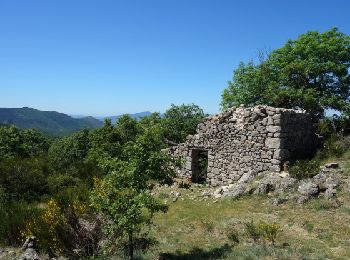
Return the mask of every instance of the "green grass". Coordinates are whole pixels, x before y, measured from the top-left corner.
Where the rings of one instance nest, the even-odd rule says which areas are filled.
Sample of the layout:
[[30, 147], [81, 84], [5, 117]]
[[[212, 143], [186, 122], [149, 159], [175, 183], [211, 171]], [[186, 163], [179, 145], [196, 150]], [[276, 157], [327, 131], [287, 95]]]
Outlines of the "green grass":
[[[225, 199], [218, 200], [201, 198], [201, 192], [198, 188], [186, 189], [179, 189], [182, 195], [174, 204], [171, 199], [166, 199], [170, 204], [168, 213], [157, 215], [150, 232], [159, 242], [158, 246], [139, 258], [144, 259], [350, 259], [350, 193], [343, 187], [342, 191], [338, 192], [338, 199], [334, 201], [329, 201], [322, 199], [314, 199], [304, 205], [300, 205], [291, 201], [279, 206], [270, 205], [268, 196], [246, 196], [237, 200]], [[267, 242], [254, 243], [245, 233], [245, 223], [252, 221], [256, 222], [263, 221], [267, 223], [277, 223], [282, 229], [278, 236], [274, 247]], [[327, 160], [331, 161], [338, 161], [343, 169], [343, 178], [350, 176], [350, 152], [346, 152], [341, 158]], [[232, 232], [238, 239], [240, 243], [232, 242]], [[161, 192], [170, 193], [171, 188], [164, 188]]]
[[[179, 200], [171, 205], [167, 214], [157, 214], [151, 234], [159, 240], [159, 245], [141, 258], [146, 259], [154, 259], [160, 256], [164, 259], [289, 259], [350, 259], [350, 224], [350, 215], [348, 211], [350, 207], [350, 198], [344, 196], [342, 205], [336, 208], [332, 207], [320, 210], [311, 206], [313, 202], [307, 205], [300, 205], [290, 202], [281, 206], [271, 206], [266, 198], [255, 196], [235, 200], [224, 199], [217, 202], [213, 200], [194, 201], [190, 199]], [[276, 246], [272, 246], [268, 243], [254, 243], [244, 234], [244, 224], [252, 220], [256, 222], [263, 221], [270, 223], [276, 222], [281, 226], [282, 232], [277, 236]], [[228, 237], [232, 229], [236, 231], [240, 242], [232, 244]]]

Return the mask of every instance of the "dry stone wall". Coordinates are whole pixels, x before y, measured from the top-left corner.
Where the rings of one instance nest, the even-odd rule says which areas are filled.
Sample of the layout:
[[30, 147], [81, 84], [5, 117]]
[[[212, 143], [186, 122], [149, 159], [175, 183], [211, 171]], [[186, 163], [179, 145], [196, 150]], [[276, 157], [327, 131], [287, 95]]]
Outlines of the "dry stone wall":
[[317, 139], [312, 124], [311, 118], [307, 113], [297, 110], [275, 108], [266, 106], [232, 108], [224, 113], [209, 117], [199, 124], [195, 135], [189, 135], [184, 143], [172, 147], [166, 150], [171, 156], [181, 159], [182, 165], [177, 170], [179, 177], [192, 178], [197, 170], [198, 166], [198, 153], [207, 153], [207, 160], [206, 182], [212, 186], [226, 185], [247, 180], [262, 172], [269, 171], [280, 171], [283, 163], [293, 158], [303, 157], [314, 152], [317, 145]]

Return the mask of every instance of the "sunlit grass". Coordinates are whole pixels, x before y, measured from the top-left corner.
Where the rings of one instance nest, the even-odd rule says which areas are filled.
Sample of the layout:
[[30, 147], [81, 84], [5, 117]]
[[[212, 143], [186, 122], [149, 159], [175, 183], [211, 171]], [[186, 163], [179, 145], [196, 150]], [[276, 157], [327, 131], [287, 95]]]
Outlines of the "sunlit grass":
[[[195, 188], [193, 192], [183, 189], [179, 189], [182, 194], [176, 202], [172, 202], [171, 198], [166, 198], [170, 205], [168, 213], [157, 215], [150, 233], [157, 238], [159, 242], [158, 246], [142, 257], [146, 259], [154, 259], [161, 256], [165, 259], [350, 259], [350, 195], [347, 190], [339, 192], [337, 201], [329, 201], [322, 199], [314, 199], [303, 205], [298, 204], [292, 201], [278, 206], [271, 205], [267, 196], [246, 196], [237, 200], [226, 199], [216, 200], [212, 198], [205, 200], [201, 198], [199, 190]], [[281, 226], [282, 231], [277, 238], [275, 247], [267, 243], [257, 244], [249, 240], [244, 231], [244, 223], [251, 221], [264, 221], [268, 223], [277, 223]], [[328, 161], [339, 161], [344, 171], [344, 178], [349, 174], [350, 164], [350, 152], [346, 152], [341, 158]], [[239, 236], [239, 244], [231, 245], [227, 235], [233, 228]], [[189, 194], [194, 194], [195, 200], [188, 198]]]

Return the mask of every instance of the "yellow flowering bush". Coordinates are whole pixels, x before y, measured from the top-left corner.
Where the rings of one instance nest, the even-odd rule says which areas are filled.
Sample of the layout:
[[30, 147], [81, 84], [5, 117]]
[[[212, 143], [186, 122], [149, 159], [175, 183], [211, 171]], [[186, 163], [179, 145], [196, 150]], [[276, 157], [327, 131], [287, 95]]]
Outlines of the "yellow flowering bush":
[[57, 232], [60, 227], [64, 222], [64, 218], [62, 217], [61, 210], [57, 203], [54, 199], [50, 199], [46, 207], [38, 218], [28, 221], [24, 229], [21, 233], [22, 237], [25, 238], [29, 236], [35, 236], [38, 238], [39, 246], [47, 251], [51, 253], [60, 253], [62, 249], [60, 240], [58, 236]]
[[75, 215], [76, 216], [78, 217], [86, 213], [87, 211], [88, 206], [84, 203], [78, 201], [74, 201], [72, 204], [73, 211]]

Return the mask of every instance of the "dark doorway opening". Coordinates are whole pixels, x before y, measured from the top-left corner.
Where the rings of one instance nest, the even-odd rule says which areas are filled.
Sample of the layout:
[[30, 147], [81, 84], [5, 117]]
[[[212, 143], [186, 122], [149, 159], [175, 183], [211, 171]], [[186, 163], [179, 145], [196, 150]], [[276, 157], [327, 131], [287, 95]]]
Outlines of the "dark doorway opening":
[[191, 178], [192, 182], [201, 184], [205, 183], [207, 178], [208, 158], [208, 151], [204, 150], [197, 149], [193, 149], [192, 152], [192, 174]]

